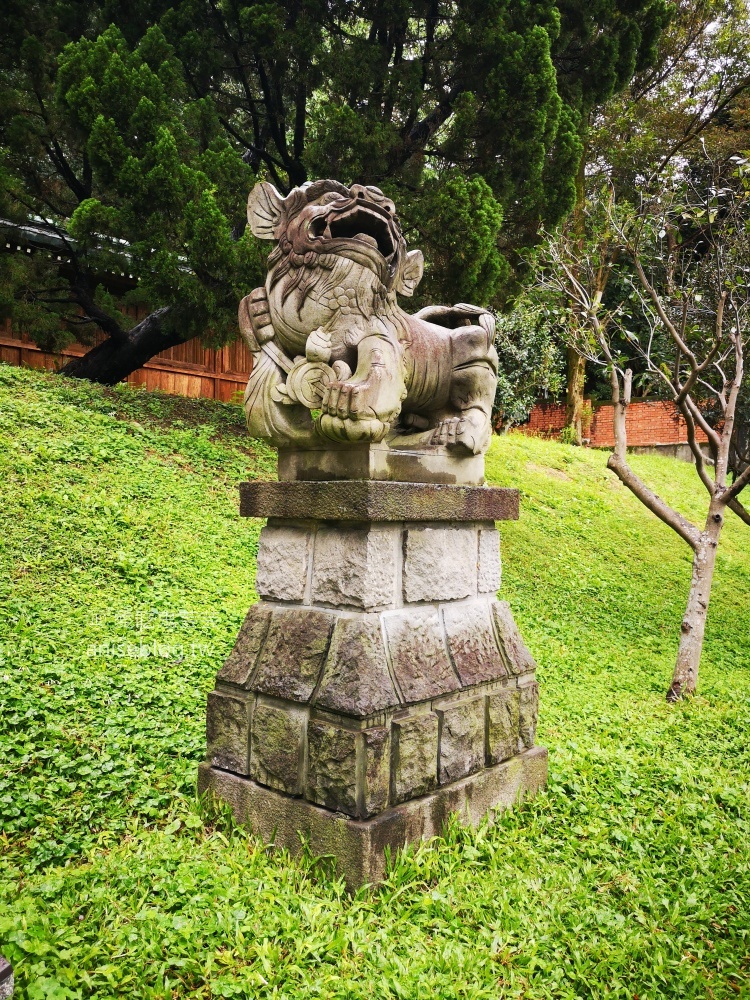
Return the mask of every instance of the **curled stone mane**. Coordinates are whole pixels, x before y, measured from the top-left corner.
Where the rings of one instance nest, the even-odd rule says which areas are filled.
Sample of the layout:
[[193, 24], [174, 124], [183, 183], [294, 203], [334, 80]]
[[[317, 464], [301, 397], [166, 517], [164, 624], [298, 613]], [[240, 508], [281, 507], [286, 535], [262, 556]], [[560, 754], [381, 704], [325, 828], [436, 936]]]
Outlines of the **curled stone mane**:
[[318, 199], [328, 193], [335, 193], [347, 198], [351, 197], [351, 189], [338, 181], [327, 179], [310, 182], [307, 182], [303, 185], [293, 190], [285, 201], [284, 206], [285, 221], [288, 223], [306, 205]]
[[[283, 235], [269, 256], [268, 261], [271, 289], [283, 279], [282, 297], [284, 301], [296, 290], [295, 307], [299, 315], [307, 298], [319, 280], [316, 270], [331, 271], [336, 264], [336, 256], [331, 254], [321, 254], [309, 252], [305, 254], [296, 253], [287, 239]], [[284, 204], [284, 217], [285, 227], [307, 205], [331, 192], [346, 198], [352, 198], [352, 190], [343, 183], [330, 179], [307, 182], [291, 192]], [[374, 289], [372, 308], [382, 307], [387, 297], [387, 290], [383, 287]]]

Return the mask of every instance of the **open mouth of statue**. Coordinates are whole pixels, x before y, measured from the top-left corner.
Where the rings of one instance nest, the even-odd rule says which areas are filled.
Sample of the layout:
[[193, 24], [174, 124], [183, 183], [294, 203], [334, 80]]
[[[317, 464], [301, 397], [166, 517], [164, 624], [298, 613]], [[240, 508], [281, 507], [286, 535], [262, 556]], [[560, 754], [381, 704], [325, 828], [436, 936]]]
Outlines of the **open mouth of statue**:
[[382, 256], [387, 259], [393, 254], [396, 249], [388, 220], [378, 213], [362, 206], [355, 206], [350, 211], [330, 219], [328, 227], [331, 238], [355, 240], [377, 249]]

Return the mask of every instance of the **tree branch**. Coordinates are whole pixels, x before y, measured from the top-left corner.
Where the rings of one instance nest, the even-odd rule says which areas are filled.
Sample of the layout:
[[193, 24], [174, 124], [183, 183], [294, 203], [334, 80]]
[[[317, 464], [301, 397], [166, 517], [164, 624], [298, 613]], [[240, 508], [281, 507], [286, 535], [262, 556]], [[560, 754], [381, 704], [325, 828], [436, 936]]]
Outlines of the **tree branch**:
[[734, 100], [750, 88], [750, 77], [746, 77], [737, 83], [714, 107], [709, 113], [697, 113], [681, 138], [669, 149], [656, 169], [653, 176], [659, 176], [673, 157], [691, 141], [701, 134], [708, 127], [729, 107]]
[[634, 494], [639, 501], [687, 542], [694, 551], [697, 547], [700, 539], [700, 533], [696, 527], [649, 489], [633, 471], [625, 461], [620, 458], [614, 452], [610, 455], [607, 465], [618, 477], [623, 484]]
[[661, 298], [649, 281], [646, 275], [637, 250], [633, 248], [633, 259], [639, 278], [664, 326], [682, 353], [689, 360], [692, 370], [699, 366], [693, 353], [680, 335], [677, 329], [666, 314]]
[[75, 301], [85, 310], [88, 315], [108, 336], [117, 341], [124, 341], [127, 337], [127, 333], [114, 317], [105, 312], [97, 306], [90, 293], [79, 280], [71, 283], [71, 294]]
[[750, 466], [748, 466], [741, 475], [736, 478], [730, 487], [728, 487], [722, 498], [723, 502], [728, 504], [730, 500], [735, 499], [750, 482]]
[[708, 438], [712, 451], [714, 462], [717, 458], [720, 445], [720, 436], [708, 423], [695, 402], [689, 396], [685, 398], [685, 403], [689, 408], [691, 413], [696, 423]]
[[732, 499], [727, 502], [727, 506], [746, 524], [750, 526], [750, 512], [736, 499]]
[[684, 399], [678, 402], [679, 409], [682, 413], [686, 423], [688, 438], [688, 442], [694, 457], [695, 461], [696, 470], [702, 482], [712, 498], [715, 491], [715, 485], [706, 471], [703, 453], [697, 441], [695, 422], [689, 408]]

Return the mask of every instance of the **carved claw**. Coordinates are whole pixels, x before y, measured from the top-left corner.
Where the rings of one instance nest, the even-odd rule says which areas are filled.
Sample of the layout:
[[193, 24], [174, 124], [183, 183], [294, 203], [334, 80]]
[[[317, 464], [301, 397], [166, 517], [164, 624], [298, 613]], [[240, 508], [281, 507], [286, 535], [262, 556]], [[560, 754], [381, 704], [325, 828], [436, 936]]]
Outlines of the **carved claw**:
[[463, 445], [462, 434], [463, 426], [464, 422], [463, 418], [447, 418], [440, 421], [433, 431], [430, 441], [431, 444], [449, 447], [454, 447], [457, 445]]
[[324, 413], [345, 420], [374, 420], [380, 423], [390, 423], [398, 412], [398, 408], [389, 412], [379, 413], [372, 401], [378, 394], [378, 386], [370, 381], [359, 382], [351, 381], [332, 381], [324, 388], [320, 407]]
[[366, 386], [361, 386], [351, 382], [333, 381], [324, 389], [321, 404], [321, 409], [330, 416], [336, 416], [343, 420], [356, 417], [359, 413], [362, 402], [363, 390]]
[[389, 424], [373, 418], [359, 419], [343, 418], [324, 413], [319, 416], [315, 422], [316, 429], [320, 435], [331, 440], [344, 443], [377, 442], [383, 440], [390, 428]]
[[485, 449], [491, 432], [491, 426], [488, 417], [481, 410], [469, 410], [461, 416], [445, 418], [439, 422], [432, 432], [429, 443], [433, 445], [445, 446], [450, 449], [457, 448], [462, 448], [473, 454], [479, 454]]

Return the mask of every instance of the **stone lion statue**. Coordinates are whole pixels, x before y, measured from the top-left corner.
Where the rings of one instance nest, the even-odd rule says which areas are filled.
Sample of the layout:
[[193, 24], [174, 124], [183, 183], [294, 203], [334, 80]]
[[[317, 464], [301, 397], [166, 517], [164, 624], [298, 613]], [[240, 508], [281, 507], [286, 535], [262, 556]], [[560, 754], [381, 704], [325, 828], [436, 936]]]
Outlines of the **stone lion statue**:
[[254, 236], [277, 242], [269, 257], [267, 282], [242, 299], [239, 311], [240, 328], [255, 360], [244, 397], [249, 432], [282, 447], [320, 448], [322, 443], [398, 442], [398, 447], [445, 446], [467, 455], [485, 452], [491, 436], [491, 412], [497, 373], [493, 315], [476, 306], [428, 307], [411, 316], [399, 306], [396, 295], [411, 296], [423, 275], [422, 251], [407, 251], [393, 202], [375, 187], [319, 179], [296, 188], [283, 198], [270, 183], [259, 182], [248, 197], [248, 220]]

